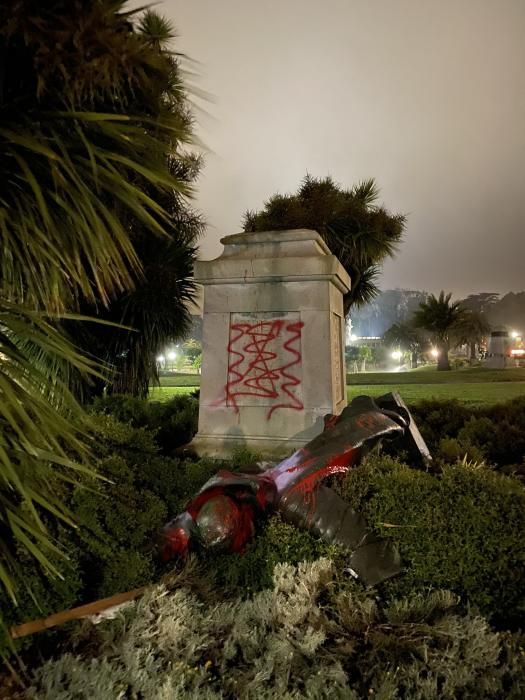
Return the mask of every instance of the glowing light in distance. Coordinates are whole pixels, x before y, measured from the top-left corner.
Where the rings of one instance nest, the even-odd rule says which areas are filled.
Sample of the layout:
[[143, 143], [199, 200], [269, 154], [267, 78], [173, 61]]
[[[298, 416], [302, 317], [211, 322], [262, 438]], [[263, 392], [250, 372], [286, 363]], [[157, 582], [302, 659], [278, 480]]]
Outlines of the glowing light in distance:
[[521, 356], [525, 355], [525, 349], [520, 348], [516, 348], [511, 350], [511, 355], [516, 356]]
[[167, 354], [168, 359], [171, 360], [175, 360], [177, 356], [177, 353], [174, 351], [169, 351]]
[[402, 356], [402, 355], [401, 351], [397, 350], [391, 353], [391, 357], [395, 360], [400, 360]]
[[439, 354], [439, 351], [435, 348], [434, 347], [431, 351], [431, 355], [435, 358], [437, 358]]
[[511, 334], [510, 334], [513, 339], [520, 337], [520, 333], [516, 331], [511, 331]]
[[163, 355], [159, 355], [158, 357], [157, 355], [156, 361], [161, 363], [165, 361], [165, 357]]

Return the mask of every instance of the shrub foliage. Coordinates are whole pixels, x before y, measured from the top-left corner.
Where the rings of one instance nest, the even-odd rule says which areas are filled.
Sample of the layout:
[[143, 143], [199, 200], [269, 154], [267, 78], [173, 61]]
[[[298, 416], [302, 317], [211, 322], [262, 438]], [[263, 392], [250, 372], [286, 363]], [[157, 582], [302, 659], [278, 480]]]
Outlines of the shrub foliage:
[[68, 653], [41, 666], [34, 679], [33, 697], [56, 700], [118, 697], [171, 698], [246, 698], [395, 698], [434, 699], [518, 697], [525, 691], [523, 658], [513, 653], [511, 664], [505, 651], [512, 645], [519, 648], [520, 637], [504, 637], [492, 631], [482, 617], [457, 611], [455, 595], [442, 591], [413, 595], [388, 606], [379, 606], [375, 599], [338, 586], [336, 569], [328, 559], [308, 563], [275, 565], [273, 587], [246, 600], [218, 601], [205, 599], [187, 586], [177, 586], [170, 594], [162, 586], [120, 615], [119, 619], [103, 623], [90, 639], [90, 647], [99, 649], [91, 658]]
[[[276, 649], [287, 649], [291, 639], [280, 637], [267, 620], [252, 645], [251, 660], [238, 660], [239, 649], [221, 660], [212, 642], [241, 632], [208, 620], [212, 603], [179, 590], [172, 602], [196, 611], [193, 629], [203, 641], [190, 652], [178, 656], [177, 677], [168, 673], [167, 651], [159, 651], [158, 668], [143, 670], [140, 653], [136, 660], [137, 687], [132, 673], [125, 691], [131, 693], [143, 683], [158, 682], [158, 697], [208, 697], [235, 696], [233, 682], [259, 689], [259, 679], [267, 677], [275, 693], [281, 693], [279, 673], [291, 679], [282, 697], [324, 697], [317, 690], [325, 687], [336, 697], [361, 697], [372, 688], [377, 697], [433, 697], [437, 687], [441, 697], [468, 697], [475, 678], [485, 698], [522, 672], [519, 637], [490, 630], [523, 626], [525, 579], [525, 492], [521, 481], [488, 466], [459, 461], [457, 445], [469, 442], [484, 456], [495, 446], [499, 424], [480, 412], [474, 415], [457, 405], [427, 404], [419, 407], [419, 424], [429, 442], [442, 450], [434, 473], [421, 472], [377, 451], [336, 487], [381, 535], [395, 539], [405, 564], [404, 574], [383, 584], [373, 597], [345, 573], [348, 551], [328, 545], [272, 515], [244, 553], [237, 555], [200, 554], [199, 582], [212, 588], [226, 622], [233, 609], [239, 621], [248, 609], [255, 618], [271, 598], [275, 567], [284, 562], [304, 573], [319, 557], [332, 560], [330, 583], [312, 601], [327, 618], [312, 610], [305, 623], [313, 651], [293, 632], [292, 654], [301, 653], [289, 667], [278, 663], [277, 652], [268, 649], [265, 635], [275, 635]], [[244, 451], [233, 455], [229, 463], [181, 458], [176, 452], [195, 428], [197, 401], [185, 396], [161, 405], [115, 395], [95, 403], [93, 415], [98, 473], [106, 479], [97, 485], [87, 479], [80, 485], [60, 484], [61, 494], [80, 526], [74, 531], [49, 523], [56, 540], [70, 556], [65, 580], [51, 580], [20, 552], [28, 586], [15, 610], [6, 599], [0, 605], [8, 623], [13, 624], [159, 580], [165, 572], [155, 557], [154, 543], [159, 527], [181, 510], [211, 475], [221, 468], [237, 469], [252, 465], [258, 456]], [[104, 654], [87, 664], [63, 657], [42, 672], [39, 688], [52, 688], [58, 698], [69, 692], [100, 694], [121, 676], [121, 662]], [[155, 625], [164, 595], [158, 592], [138, 607], [147, 617], [131, 625]], [[521, 425], [523, 406], [515, 402], [492, 410], [511, 426]], [[368, 609], [367, 630], [353, 627], [351, 639], [337, 627], [346, 614], [361, 620]], [[439, 590], [447, 590], [455, 611], [426, 614], [443, 595]], [[470, 642], [475, 637], [492, 643], [495, 657]], [[255, 643], [276, 667], [256, 663]], [[118, 624], [107, 628], [118, 647], [124, 643]], [[404, 609], [411, 611], [403, 620], [432, 627], [399, 628]], [[42, 647], [60, 638], [43, 635], [33, 639]], [[448, 658], [449, 674], [445, 679], [437, 661]], [[303, 670], [307, 657], [320, 677]], [[309, 636], [322, 629], [323, 640], [315, 644]], [[448, 439], [451, 464], [443, 457]], [[347, 601], [341, 608], [336, 591]]]
[[183, 509], [189, 499], [219, 467], [213, 460], [185, 461], [170, 456], [173, 446], [185, 443], [191, 436], [196, 413], [196, 401], [190, 397], [181, 397], [162, 406], [131, 398], [113, 397], [106, 403], [99, 402], [91, 421], [96, 471], [102, 480], [85, 479], [74, 485], [57, 482], [55, 486], [77, 525], [76, 529], [67, 528], [50, 520], [47, 525], [52, 535], [69, 557], [66, 563], [61, 562], [64, 579], [51, 578], [20, 549], [19, 560], [23, 566], [25, 586], [20, 589], [19, 604], [15, 607], [7, 597], [0, 598], [0, 609], [7, 624], [17, 624], [158, 580], [161, 572], [154, 548], [157, 533], [165, 522]]
[[474, 467], [466, 463], [445, 466], [440, 476], [415, 470], [388, 457], [376, 455], [360, 467], [348, 474], [342, 487], [342, 493], [383, 536], [394, 538], [398, 543], [407, 569], [403, 575], [386, 584], [387, 589], [396, 594], [427, 587], [448, 588], [462, 595], [488, 615], [506, 621], [521, 619], [525, 601], [525, 491], [518, 481], [483, 467]]
[[521, 477], [525, 476], [525, 397], [519, 397], [505, 403], [474, 408], [468, 408], [456, 400], [448, 401], [421, 401], [412, 411], [424, 437], [433, 453], [448, 462], [454, 462], [459, 457], [485, 461], [488, 466], [510, 474], [514, 474]]

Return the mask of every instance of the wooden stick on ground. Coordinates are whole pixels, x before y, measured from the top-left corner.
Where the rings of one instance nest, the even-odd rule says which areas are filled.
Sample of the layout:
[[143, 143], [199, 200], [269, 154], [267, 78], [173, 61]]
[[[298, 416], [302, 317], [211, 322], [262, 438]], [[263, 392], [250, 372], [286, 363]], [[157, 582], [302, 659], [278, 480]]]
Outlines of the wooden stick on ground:
[[120, 593], [97, 601], [53, 614], [53, 615], [10, 628], [10, 635], [12, 639], [16, 639], [30, 635], [62, 624], [68, 621], [85, 617], [97, 614], [107, 609], [135, 599], [143, 594], [148, 587], [145, 586], [125, 593]]

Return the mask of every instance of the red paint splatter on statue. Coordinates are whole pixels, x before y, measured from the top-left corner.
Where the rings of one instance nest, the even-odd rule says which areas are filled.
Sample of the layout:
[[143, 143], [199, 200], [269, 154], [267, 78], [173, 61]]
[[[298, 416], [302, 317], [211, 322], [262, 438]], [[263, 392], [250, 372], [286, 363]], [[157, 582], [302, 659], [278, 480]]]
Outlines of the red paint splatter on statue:
[[190, 503], [187, 508], [187, 512], [191, 515], [192, 519], [196, 520], [197, 516], [203, 505], [213, 498], [224, 495], [225, 491], [223, 486], [217, 486], [206, 490], [202, 493], [197, 495]]
[[300, 493], [309, 509], [309, 517], [312, 516], [316, 506], [316, 491], [319, 483], [328, 477], [338, 474], [346, 474], [349, 468], [358, 460], [359, 455], [359, 451], [350, 446], [342, 453], [332, 458], [329, 462], [318, 469], [303, 477], [286, 492], [283, 497], [283, 500], [295, 493]]
[[316, 462], [317, 458], [316, 457], [312, 457], [303, 461], [291, 466], [286, 469], [286, 473], [293, 473], [307, 468]]
[[326, 416], [324, 420], [324, 431], [329, 430], [335, 427], [335, 426], [339, 420], [339, 416], [337, 415], [329, 415], [331, 416]]
[[164, 536], [164, 540], [161, 553], [161, 559], [165, 562], [177, 556], [184, 556], [187, 554], [189, 546], [189, 534], [182, 528], [174, 528], [166, 532]]
[[254, 508], [248, 503], [244, 502], [239, 505], [238, 518], [237, 516], [235, 531], [231, 546], [231, 551], [239, 553], [243, 551], [246, 545], [252, 538], [255, 532], [254, 521]]
[[371, 431], [375, 431], [383, 425], [385, 421], [385, 417], [381, 414], [378, 416], [372, 413], [366, 413], [356, 419], [356, 426], [364, 430]]

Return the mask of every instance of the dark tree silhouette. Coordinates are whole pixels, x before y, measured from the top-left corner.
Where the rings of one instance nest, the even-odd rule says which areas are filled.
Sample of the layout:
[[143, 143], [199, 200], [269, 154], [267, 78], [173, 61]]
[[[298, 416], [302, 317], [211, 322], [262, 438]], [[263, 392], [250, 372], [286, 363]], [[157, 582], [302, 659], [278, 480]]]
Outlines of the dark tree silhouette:
[[[57, 548], [45, 525], [57, 518], [71, 522], [60, 496], [66, 479], [74, 479], [87, 461], [85, 414], [69, 389], [73, 375], [82, 383], [99, 371], [92, 360], [78, 352], [78, 345], [95, 355], [97, 346], [71, 342], [56, 320], [87, 306], [101, 317], [116, 299], [125, 307], [147, 277], [144, 250], [171, 245], [176, 220], [163, 203], [175, 193], [181, 198], [190, 193], [188, 180], [169, 167], [170, 158], [184, 163], [184, 148], [191, 138], [191, 119], [184, 107], [184, 90], [176, 68], [176, 57], [162, 45], [167, 25], [151, 13], [131, 10], [124, 0], [21, 0], [0, 3], [0, 239], [2, 250], [0, 258], [0, 436], [2, 447], [0, 458], [0, 586], [14, 599], [16, 586], [21, 584], [20, 563], [25, 556], [35, 557], [48, 574], [56, 575]], [[185, 250], [176, 260], [181, 280], [190, 268], [194, 238], [185, 238], [177, 227], [176, 245]], [[192, 288], [181, 284], [172, 305], [185, 301]], [[67, 327], [71, 335], [81, 323]]]
[[470, 364], [474, 363], [476, 356], [476, 348], [488, 334], [492, 328], [483, 314], [467, 308], [454, 325], [452, 329], [452, 333], [455, 339], [457, 345], [468, 345], [470, 352]]
[[430, 294], [426, 302], [421, 303], [413, 318], [413, 323], [416, 328], [421, 328], [429, 332], [431, 339], [436, 345], [438, 352], [437, 370], [450, 370], [450, 364], [448, 354], [453, 337], [454, 328], [459, 322], [465, 313], [459, 301], [451, 301], [451, 294], [445, 294], [442, 290], [437, 298], [434, 294]]
[[411, 357], [411, 368], [417, 368], [418, 364], [418, 356], [422, 349], [424, 342], [418, 330], [411, 323], [395, 323], [383, 334], [383, 343], [398, 347], [402, 350], [410, 353]]
[[330, 178], [317, 178], [307, 175], [296, 193], [288, 195], [274, 195], [266, 202], [261, 210], [245, 212], [243, 225], [245, 231], [280, 230], [303, 228], [316, 230], [323, 238], [333, 254], [337, 256], [352, 279], [352, 289], [344, 298], [344, 311], [346, 316], [353, 305], [358, 306], [371, 301], [378, 292], [376, 282], [380, 264], [388, 257], [393, 256], [402, 237], [405, 226], [405, 216], [391, 214], [383, 207], [377, 205], [379, 191], [373, 179], [362, 182], [349, 190], [341, 188]]

